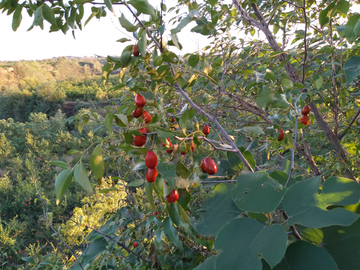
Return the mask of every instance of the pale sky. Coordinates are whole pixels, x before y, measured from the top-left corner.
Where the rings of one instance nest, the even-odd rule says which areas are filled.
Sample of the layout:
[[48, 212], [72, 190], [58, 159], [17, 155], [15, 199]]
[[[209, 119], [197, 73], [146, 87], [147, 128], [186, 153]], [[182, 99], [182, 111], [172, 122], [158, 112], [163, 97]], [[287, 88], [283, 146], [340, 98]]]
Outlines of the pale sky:
[[[131, 38], [133, 34], [121, 29], [119, 21], [112, 13], [107, 11], [107, 16], [100, 19], [93, 18], [82, 30], [75, 30], [75, 40], [70, 29], [65, 36], [61, 31], [49, 33], [50, 24], [44, 20], [44, 31], [37, 26], [30, 31], [26, 31], [31, 25], [33, 20], [24, 9], [22, 13], [23, 18], [20, 26], [15, 33], [11, 27], [13, 14], [7, 17], [6, 13], [0, 13], [0, 61], [33, 60], [38, 60], [61, 56], [91, 56], [98, 55], [105, 56], [110, 55], [119, 56], [123, 48], [131, 43], [120, 43], [115, 41], [124, 37]], [[188, 33], [179, 33], [178, 36], [180, 41], [184, 47], [183, 52], [192, 52], [207, 45], [207, 40], [198, 34], [194, 34], [186, 31]], [[121, 15], [119, 6], [113, 6], [118, 17]], [[85, 5], [85, 12], [89, 10], [92, 5]], [[129, 21], [132, 21], [131, 16], [124, 12]], [[83, 25], [88, 16], [84, 14]], [[191, 29], [192, 27], [188, 25], [186, 29]], [[173, 2], [173, 0], [168, 0], [164, 2]], [[153, 4], [155, 1], [148, 1]]]

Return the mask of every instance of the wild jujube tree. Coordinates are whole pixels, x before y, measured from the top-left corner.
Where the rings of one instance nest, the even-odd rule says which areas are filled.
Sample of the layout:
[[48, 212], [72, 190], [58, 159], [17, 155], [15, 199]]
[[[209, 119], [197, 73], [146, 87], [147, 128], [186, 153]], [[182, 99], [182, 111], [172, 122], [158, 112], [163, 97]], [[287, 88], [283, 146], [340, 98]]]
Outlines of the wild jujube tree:
[[[107, 106], [104, 118], [100, 112], [105, 108], [95, 108], [75, 118], [79, 129], [90, 121], [95, 121], [109, 133], [93, 150], [90, 165], [95, 179], [101, 181], [107, 166], [116, 167], [123, 181], [130, 173], [136, 175], [136, 180], [127, 184], [129, 195], [131, 187], [145, 187], [149, 208], [129, 204], [113, 216], [101, 230], [94, 230], [90, 236], [91, 243], [72, 267], [78, 269], [93, 264], [98, 255], [102, 255], [101, 265], [130, 266], [135, 269], [145, 268], [252, 269], [359, 269], [359, 232], [358, 207], [360, 197], [358, 159], [359, 142], [357, 117], [360, 113], [358, 105], [360, 65], [357, 40], [360, 35], [360, 15], [352, 11], [357, 2], [343, 0], [327, 2], [305, 1], [204, 1], [180, 1], [171, 9], [163, 1], [156, 3], [141, 0], [96, 2], [77, 0], [66, 4], [61, 1], [48, 1], [33, 3], [2, 0], [0, 7], [9, 14], [13, 13], [13, 30], [20, 25], [22, 8], [35, 17], [33, 25], [43, 27], [43, 19], [51, 23], [51, 31], [82, 29], [84, 6], [91, 6], [91, 14], [85, 24], [94, 17], [100, 18], [110, 11], [116, 14], [120, 11], [119, 21], [122, 28], [133, 34], [134, 39], [122, 38], [118, 42], [128, 43], [120, 56], [109, 56], [103, 68], [104, 82], [113, 70], [119, 70], [119, 84], [112, 89], [123, 89], [121, 103], [115, 108]], [[75, 169], [65, 168], [54, 182], [59, 201], [73, 178], [88, 189], [90, 182], [80, 162]], [[187, 40], [180, 40], [177, 35], [187, 26], [210, 41], [206, 48], [186, 54], [176, 53]], [[213, 174], [201, 166], [206, 158], [214, 160], [218, 170]], [[140, 237], [143, 244], [130, 249], [125, 243], [131, 237]], [[146, 156], [151, 150], [159, 162], [153, 168], [146, 164]], [[156, 181], [147, 181], [146, 170], [156, 168], [158, 174], [148, 178]], [[137, 106], [135, 97], [139, 94], [146, 99], [145, 106]], [[203, 125], [210, 125], [210, 133], [204, 132]], [[169, 21], [163, 20], [166, 14], [173, 16]], [[126, 160], [118, 153], [124, 153], [131, 158]], [[124, 228], [125, 233], [118, 233], [119, 228]]]

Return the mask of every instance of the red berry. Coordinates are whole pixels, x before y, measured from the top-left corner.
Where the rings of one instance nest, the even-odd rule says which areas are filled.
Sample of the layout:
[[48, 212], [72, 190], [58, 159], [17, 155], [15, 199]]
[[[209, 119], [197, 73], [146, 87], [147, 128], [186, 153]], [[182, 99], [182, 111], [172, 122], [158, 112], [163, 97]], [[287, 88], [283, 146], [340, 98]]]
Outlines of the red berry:
[[152, 169], [156, 167], [158, 162], [158, 160], [156, 154], [151, 150], [149, 150], [146, 155], [145, 158], [145, 164], [147, 167]]
[[309, 123], [309, 119], [307, 115], [303, 115], [300, 120], [300, 124], [301, 123], [305, 125], [308, 125]]
[[208, 135], [210, 133], [210, 129], [208, 125], [204, 125], [203, 129], [203, 133], [206, 135]]
[[195, 148], [194, 144], [192, 142], [190, 145], [192, 152], [194, 152]]
[[175, 118], [174, 117], [170, 117], [170, 121], [172, 124], [175, 120]]
[[158, 174], [158, 171], [156, 167], [152, 169], [150, 168], [147, 169], [146, 178], [147, 181], [149, 182], [153, 182], [155, 181]]
[[181, 154], [184, 155], [186, 154], [186, 151], [181, 151]]
[[166, 199], [169, 203], [173, 203], [176, 202], [179, 198], [179, 194], [177, 190], [175, 190], [171, 191], [166, 197]]
[[205, 163], [204, 167], [207, 173], [211, 175], [212, 175], [216, 174], [217, 170], [217, 166], [214, 160], [208, 157], [204, 159], [204, 165]]
[[136, 248], [138, 246], [138, 242], [133, 242], [133, 248]]
[[140, 94], [137, 94], [135, 97], [135, 103], [137, 107], [144, 107], [146, 102], [145, 98]]
[[281, 128], [279, 132], [279, 134], [278, 141], [279, 141], [283, 140], [285, 134], [283, 129]]
[[205, 164], [203, 159], [201, 162], [201, 166], [200, 167], [203, 173], [207, 173], [207, 171], [205, 169]]
[[142, 113], [142, 118], [144, 119], [145, 123], [149, 123], [150, 122], [152, 118], [149, 112], [145, 111]]
[[310, 113], [311, 109], [310, 106], [307, 105], [306, 104], [302, 110], [302, 115], [306, 115]]
[[143, 146], [146, 142], [146, 136], [134, 136], [135, 140], [134, 141], [134, 145], [139, 147]]
[[137, 45], [133, 45], [133, 55], [135, 56], [139, 56], [139, 52], [137, 48]]
[[139, 118], [142, 114], [142, 107], [137, 107], [137, 108], [133, 110], [132, 114], [134, 118]]

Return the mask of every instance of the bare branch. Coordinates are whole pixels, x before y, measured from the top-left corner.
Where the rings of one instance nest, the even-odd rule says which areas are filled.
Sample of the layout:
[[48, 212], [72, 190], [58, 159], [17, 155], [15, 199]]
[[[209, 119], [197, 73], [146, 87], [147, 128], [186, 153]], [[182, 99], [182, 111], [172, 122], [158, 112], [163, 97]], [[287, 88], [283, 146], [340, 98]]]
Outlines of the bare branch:
[[339, 139], [342, 139], [350, 129], [350, 128], [354, 123], [360, 114], [360, 108], [352, 118], [349, 123], [348, 127], [340, 134], [338, 135]]

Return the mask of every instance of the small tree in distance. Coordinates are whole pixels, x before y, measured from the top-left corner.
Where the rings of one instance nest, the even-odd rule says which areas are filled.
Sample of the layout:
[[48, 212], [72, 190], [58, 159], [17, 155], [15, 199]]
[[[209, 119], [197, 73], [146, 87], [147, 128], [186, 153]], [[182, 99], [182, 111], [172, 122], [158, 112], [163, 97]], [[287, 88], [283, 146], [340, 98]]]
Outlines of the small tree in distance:
[[[108, 56], [102, 71], [104, 83], [113, 70], [120, 70], [118, 83], [112, 90], [122, 89], [121, 102], [116, 108], [108, 106], [104, 118], [99, 112], [105, 108], [94, 108], [74, 118], [80, 131], [90, 121], [98, 123], [98, 128], [107, 129], [108, 135], [96, 144], [89, 161], [93, 176], [100, 183], [109, 165], [117, 169], [120, 184], [125, 185], [128, 193], [128, 205], [122, 208], [98, 230], [94, 229], [88, 239], [90, 243], [73, 265], [73, 269], [84, 269], [88, 266], [141, 269], [338, 269], [360, 269], [358, 208], [360, 197], [358, 152], [360, 148], [358, 132], [360, 59], [358, 43], [360, 15], [354, 12], [355, 1], [231, 1], [212, 0], [204, 1], [179, 0], [172, 8], [162, 1], [155, 4], [146, 0], [114, 1], [41, 1], [34, 3], [1, 0], [0, 8], [13, 16], [13, 29], [17, 30], [24, 9], [35, 18], [30, 28], [43, 25], [44, 19], [51, 24], [51, 31], [82, 29], [91, 19], [103, 17], [116, 6], [123, 12], [119, 18], [121, 28], [133, 35], [134, 39], [123, 38], [118, 41], [128, 44], [120, 56]], [[85, 168], [80, 159], [74, 168], [64, 168], [54, 181], [58, 202], [73, 179], [91, 192], [92, 186]], [[211, 40], [210, 45], [202, 50], [182, 55], [174, 53], [174, 47], [181, 51], [183, 40], [178, 40], [178, 34], [193, 21], [196, 25], [190, 30]], [[135, 187], [145, 189], [146, 202], [133, 199]], [[92, 15], [83, 22], [84, 6], [91, 6]], [[163, 17], [173, 10], [175, 15], [165, 25]], [[166, 28], [171, 33], [168, 41], [162, 36]], [[146, 100], [145, 105], [138, 103], [139, 94]], [[130, 175], [137, 179], [128, 183], [124, 180]]]

